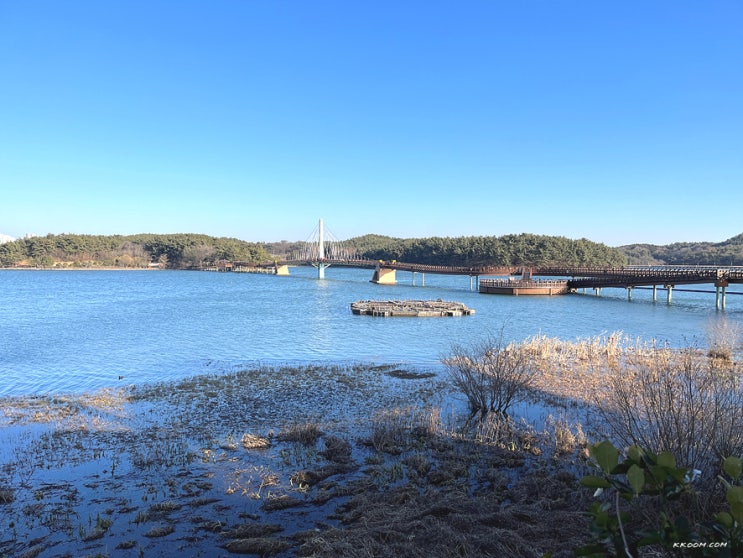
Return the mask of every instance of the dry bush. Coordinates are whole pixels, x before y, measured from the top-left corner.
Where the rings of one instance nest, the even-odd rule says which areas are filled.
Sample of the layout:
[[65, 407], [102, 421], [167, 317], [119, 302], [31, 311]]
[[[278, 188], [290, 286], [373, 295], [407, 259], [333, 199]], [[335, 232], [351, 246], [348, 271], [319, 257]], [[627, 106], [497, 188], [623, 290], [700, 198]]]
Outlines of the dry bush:
[[516, 344], [506, 344], [502, 334], [498, 337], [489, 337], [480, 342], [476, 342], [469, 346], [456, 345], [452, 347], [451, 354], [442, 360], [455, 386], [460, 389], [467, 399], [471, 414], [471, 419], [477, 416], [482, 420], [489, 413], [505, 414], [513, 404], [523, 399], [533, 382], [535, 372], [529, 354]]
[[669, 451], [674, 455], [679, 466], [701, 470], [710, 477], [718, 470], [717, 463], [722, 456], [740, 455], [743, 450], [743, 388], [740, 375], [734, 365], [723, 367], [716, 365], [700, 351], [690, 347], [680, 350], [657, 348], [649, 352], [626, 354], [622, 367], [609, 377], [609, 391], [614, 403], [613, 407], [602, 406], [601, 410], [615, 440], [624, 445], [638, 445], [656, 452]]

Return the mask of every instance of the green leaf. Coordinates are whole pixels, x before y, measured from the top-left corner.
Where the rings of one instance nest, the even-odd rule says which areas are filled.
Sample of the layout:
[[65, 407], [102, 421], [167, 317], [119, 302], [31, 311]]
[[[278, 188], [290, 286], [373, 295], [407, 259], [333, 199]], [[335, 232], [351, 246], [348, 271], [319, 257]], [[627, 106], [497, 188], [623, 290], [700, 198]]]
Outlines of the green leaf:
[[634, 444], [628, 448], [628, 458], [633, 461], [637, 463], [641, 461], [643, 453], [642, 449]]
[[743, 503], [743, 486], [733, 486], [727, 490], [726, 498], [728, 503], [732, 505], [732, 504], [737, 503]]
[[663, 452], [658, 455], [657, 462], [659, 466], [671, 469], [675, 469], [675, 459], [673, 455], [669, 452]]
[[727, 512], [719, 512], [715, 517], [718, 523], [719, 523], [728, 529], [732, 529], [734, 522], [733, 517]]
[[730, 504], [730, 511], [732, 516], [739, 525], [743, 525], [743, 502], [736, 502]]
[[608, 488], [612, 485], [605, 478], [596, 476], [592, 476], [588, 475], [583, 477], [580, 482], [583, 486], [591, 488]]
[[610, 474], [613, 469], [618, 465], [618, 451], [608, 440], [604, 441], [591, 447], [591, 453], [601, 468], [606, 474]]
[[636, 465], [632, 465], [629, 469], [627, 473], [627, 479], [632, 489], [635, 494], [639, 494], [644, 486], [645, 482], [645, 476], [644, 472], [641, 468]]
[[743, 462], [740, 458], [731, 456], [725, 459], [723, 463], [723, 469], [733, 480], [737, 480], [743, 472]]

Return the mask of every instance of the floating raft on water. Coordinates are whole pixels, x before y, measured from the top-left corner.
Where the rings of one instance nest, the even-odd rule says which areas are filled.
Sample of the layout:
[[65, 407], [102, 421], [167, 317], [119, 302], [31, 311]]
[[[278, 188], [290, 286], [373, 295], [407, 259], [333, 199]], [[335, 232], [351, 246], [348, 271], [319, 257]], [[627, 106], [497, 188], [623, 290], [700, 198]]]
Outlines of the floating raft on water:
[[351, 304], [351, 310], [353, 314], [386, 317], [432, 317], [472, 315], [476, 312], [462, 303], [440, 300], [388, 300], [384, 301], [374, 300], [356, 301]]

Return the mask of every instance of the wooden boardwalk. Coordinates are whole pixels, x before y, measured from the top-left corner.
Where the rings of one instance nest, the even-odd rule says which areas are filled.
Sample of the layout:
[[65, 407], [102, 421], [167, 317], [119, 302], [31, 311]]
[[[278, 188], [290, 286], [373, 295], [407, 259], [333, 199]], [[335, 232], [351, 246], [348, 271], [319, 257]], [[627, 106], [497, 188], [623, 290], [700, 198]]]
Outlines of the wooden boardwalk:
[[[556, 281], [549, 291], [544, 293], [533, 290], [532, 294], [561, 294], [585, 289], [626, 288], [631, 299], [631, 290], [636, 287], [652, 287], [654, 301], [656, 287], [667, 288], [669, 303], [672, 289], [679, 285], [709, 284], [715, 287], [717, 295], [716, 305], [724, 307], [726, 290], [729, 285], [743, 283], [743, 266], [713, 266], [709, 265], [691, 266], [634, 266], [612, 267], [546, 266], [525, 267], [521, 266], [445, 266], [400, 262], [393, 260], [375, 260], [344, 258], [327, 258], [320, 260], [296, 259], [266, 263], [258, 266], [244, 262], [223, 262], [209, 269], [222, 271], [241, 270], [266, 271], [279, 273], [280, 268], [286, 269], [290, 266], [355, 267], [375, 270], [375, 277], [380, 277], [382, 272], [404, 271], [416, 274], [436, 274], [469, 276], [471, 288], [473, 279], [481, 285], [480, 292], [516, 294], [513, 290], [515, 283], [508, 283], [514, 276], [521, 275], [523, 281], [536, 281], [534, 287], [547, 285], [544, 280]], [[537, 275], [548, 279], [533, 280]], [[488, 276], [502, 279], [479, 279]], [[391, 273], [390, 285], [396, 281]], [[526, 290], [517, 293], [527, 294]]]

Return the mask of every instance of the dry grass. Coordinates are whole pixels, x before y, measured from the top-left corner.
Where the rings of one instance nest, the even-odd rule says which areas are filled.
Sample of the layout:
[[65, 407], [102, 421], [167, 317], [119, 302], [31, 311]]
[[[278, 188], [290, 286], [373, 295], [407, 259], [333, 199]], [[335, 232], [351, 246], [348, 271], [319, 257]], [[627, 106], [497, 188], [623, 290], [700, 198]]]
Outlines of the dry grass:
[[281, 430], [276, 437], [278, 441], [289, 442], [295, 442], [307, 445], [314, 445], [322, 434], [320, 427], [316, 422], [308, 421], [304, 423], [291, 425]]
[[[341, 527], [307, 535], [299, 551], [300, 556], [338, 556], [361, 557], [378, 556], [449, 557], [454, 555], [467, 557], [484, 556], [537, 557], [551, 550], [554, 556], [570, 556], [575, 545], [584, 539], [588, 521], [579, 510], [586, 503], [576, 489], [576, 479], [568, 475], [527, 475], [510, 490], [501, 483], [472, 496], [456, 483], [443, 483], [437, 488], [424, 490], [407, 483], [389, 491], [361, 490], [337, 510]], [[502, 505], [506, 497], [511, 502], [506, 506]]]
[[271, 447], [271, 442], [268, 438], [254, 434], [249, 433], [245, 433], [241, 439], [241, 443], [244, 448], [248, 450], [259, 449], [265, 449]]
[[[445, 412], [440, 394], [452, 388], [437, 377], [385, 373], [400, 367], [380, 369], [317, 367], [246, 371], [219, 377], [194, 378], [184, 382], [136, 388], [117, 405], [117, 397], [92, 399], [36, 402], [28, 406], [25, 422], [51, 405], [49, 433], [24, 442], [0, 469], [0, 500], [4, 533], [11, 519], [19, 536], [0, 540], [0, 554], [17, 555], [54, 544], [55, 552], [73, 554], [82, 542], [74, 533], [80, 523], [90, 534], [89, 515], [117, 518], [103, 538], [85, 543], [90, 554], [147, 537], [145, 544], [157, 555], [179, 548], [187, 556], [243, 552], [288, 556], [481, 556], [538, 557], [549, 551], [556, 558], [572, 556], [572, 549], [590, 541], [587, 516], [591, 493], [578, 486], [588, 429], [576, 416], [583, 407], [571, 407], [562, 396], [589, 407], [606, 391], [607, 380], [630, 359], [666, 353], [616, 335], [568, 343], [540, 337], [529, 340], [522, 349], [534, 371], [539, 394], [551, 396], [563, 406], [533, 425], [495, 412], [467, 425], [463, 414]], [[77, 416], [99, 416], [112, 423], [109, 429], [82, 428]], [[54, 475], [71, 479], [51, 490], [44, 472], [54, 468]], [[36, 542], [32, 533], [42, 525], [64, 525]]]
[[0, 488], [0, 504], [8, 504], [12, 503], [15, 499], [15, 491], [11, 488]]

